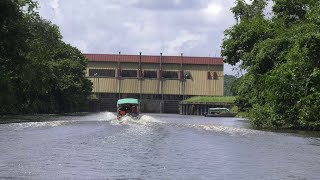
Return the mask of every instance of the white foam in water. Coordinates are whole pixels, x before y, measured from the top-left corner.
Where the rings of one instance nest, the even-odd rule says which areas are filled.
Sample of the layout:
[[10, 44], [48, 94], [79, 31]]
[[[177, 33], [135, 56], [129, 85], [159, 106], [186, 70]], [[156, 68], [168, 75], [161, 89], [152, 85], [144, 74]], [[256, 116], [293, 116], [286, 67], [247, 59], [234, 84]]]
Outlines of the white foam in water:
[[146, 115], [142, 115], [140, 119], [137, 121], [141, 124], [145, 124], [156, 123], [161, 123], [163, 122], [151, 116]]
[[217, 132], [224, 133], [231, 135], [248, 135], [255, 134], [253, 135], [262, 134], [268, 133], [266, 132], [255, 130], [243, 128], [233, 127], [222, 126], [212, 125], [192, 125], [192, 127], [197, 128], [204, 129], [204, 130]]
[[70, 121], [50, 121], [46, 122], [30, 122], [18, 123], [14, 123], [10, 125], [13, 126], [14, 126], [16, 130], [20, 130], [28, 128], [39, 127], [53, 127], [60, 126], [67, 123], [72, 122]]
[[110, 112], [101, 112], [100, 114], [99, 112], [99, 117], [100, 117], [99, 121], [112, 121], [116, 119], [117, 117], [114, 113]]
[[116, 119], [116, 115], [115, 118], [111, 120], [111, 124], [116, 125], [122, 124], [129, 125], [137, 124], [144, 125], [148, 125], [154, 123], [162, 123], [162, 122], [158, 120], [153, 117], [147, 115], [144, 115], [140, 116], [140, 118], [133, 118], [129, 116], [126, 116], [122, 117], [120, 121]]

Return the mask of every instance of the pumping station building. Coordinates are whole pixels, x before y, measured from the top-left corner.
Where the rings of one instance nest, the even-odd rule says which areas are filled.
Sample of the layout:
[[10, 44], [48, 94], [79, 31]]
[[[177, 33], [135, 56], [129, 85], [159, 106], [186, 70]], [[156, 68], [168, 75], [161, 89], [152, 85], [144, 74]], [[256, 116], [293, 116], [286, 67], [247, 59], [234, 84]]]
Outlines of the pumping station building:
[[88, 67], [86, 73], [87, 77], [93, 82], [93, 91], [96, 95], [96, 99], [94, 103], [91, 102], [91, 108], [101, 111], [116, 111], [116, 103], [118, 99], [130, 97], [140, 99], [140, 112], [167, 113], [179, 113], [179, 102], [187, 98], [194, 96], [223, 96], [223, 59], [219, 57], [200, 57], [178, 56], [147, 55], [124, 55], [120, 54], [83, 54], [88, 60]]

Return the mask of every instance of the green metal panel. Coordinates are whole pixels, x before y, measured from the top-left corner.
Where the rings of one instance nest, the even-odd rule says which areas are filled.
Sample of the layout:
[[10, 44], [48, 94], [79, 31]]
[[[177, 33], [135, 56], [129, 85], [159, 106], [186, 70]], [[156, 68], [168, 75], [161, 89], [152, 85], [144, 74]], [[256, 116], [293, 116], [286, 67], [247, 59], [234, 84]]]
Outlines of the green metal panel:
[[139, 104], [138, 100], [133, 98], [127, 98], [123, 99], [119, 99], [117, 103], [117, 105], [122, 104]]
[[229, 112], [229, 109], [225, 108], [209, 108], [209, 112]]

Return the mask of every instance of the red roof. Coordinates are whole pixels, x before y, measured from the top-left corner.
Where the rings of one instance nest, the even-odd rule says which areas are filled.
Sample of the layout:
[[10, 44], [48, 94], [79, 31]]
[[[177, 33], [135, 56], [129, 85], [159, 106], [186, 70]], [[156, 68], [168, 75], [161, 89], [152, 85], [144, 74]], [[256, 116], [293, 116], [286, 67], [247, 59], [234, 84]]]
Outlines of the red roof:
[[[162, 63], [167, 64], [182, 64], [180, 63], [187, 64], [202, 64], [219, 65], [223, 65], [223, 58], [213, 57], [197, 57], [183, 56], [183, 58], [180, 56], [162, 56]], [[84, 54], [84, 55], [89, 61], [96, 62], [119, 62], [117, 61], [124, 62], [131, 62], [138, 63], [140, 59], [140, 55], [127, 55], [109, 54]], [[160, 63], [160, 56], [142, 55], [141, 58], [141, 62], [144, 63]]]

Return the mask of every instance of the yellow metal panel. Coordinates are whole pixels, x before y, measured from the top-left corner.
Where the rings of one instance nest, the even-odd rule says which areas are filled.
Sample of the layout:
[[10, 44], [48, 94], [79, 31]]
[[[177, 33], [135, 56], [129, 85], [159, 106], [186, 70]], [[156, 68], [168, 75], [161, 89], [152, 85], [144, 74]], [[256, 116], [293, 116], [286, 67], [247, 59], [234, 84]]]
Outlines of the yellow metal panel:
[[163, 94], [174, 94], [178, 95], [180, 92], [180, 84], [179, 80], [165, 80], [161, 83], [163, 83], [163, 88], [162, 86]]
[[203, 95], [208, 94], [208, 82], [206, 81], [207, 79], [207, 71], [190, 71], [192, 79], [190, 80], [186, 80], [185, 83], [185, 95]]
[[139, 93], [139, 80], [137, 79], [122, 79], [120, 85], [120, 93]]
[[[207, 72], [209, 71], [190, 71], [192, 78], [191, 80], [186, 80], [185, 83], [185, 91], [184, 89], [185, 95], [197, 95], [216, 96], [222, 96], [223, 94], [223, 76], [218, 78], [220, 79], [218, 80], [208, 80], [207, 77]], [[223, 72], [217, 72], [219, 77], [219, 74], [223, 74]]]
[[140, 93], [147, 94], [161, 94], [160, 90], [159, 89], [159, 80], [157, 79], [144, 79], [142, 82], [142, 92]]
[[[205, 65], [183, 65], [183, 70], [191, 72], [192, 79], [182, 82], [178, 80], [166, 80], [162, 81], [163, 85], [162, 88], [163, 94], [197, 95], [218, 96], [223, 96], [223, 66]], [[137, 79], [120, 79], [120, 85], [121, 93], [136, 93], [149, 94], [161, 94], [161, 82], [157, 79], [144, 79], [141, 81]], [[91, 77], [90, 79], [93, 83], [93, 92], [97, 92], [118, 93], [118, 84], [119, 80], [112, 78], [95, 78]], [[88, 75], [89, 68], [102, 69], [116, 69], [118, 65], [117, 63], [103, 62], [89, 62], [88, 67], [86, 73]], [[121, 69], [125, 69], [138, 70], [138, 63], [121, 63]], [[164, 71], [171, 70], [180, 71], [180, 64], [175, 64], [169, 65], [168, 64], [161, 66]], [[150, 64], [142, 63], [142, 70], [159, 70], [159, 64]], [[218, 80], [207, 80], [207, 76], [208, 68], [210, 72], [217, 72], [218, 76]]]
[[93, 84], [93, 90], [91, 91], [95, 92], [112, 93], [117, 93], [117, 80], [114, 78], [89, 78]]

